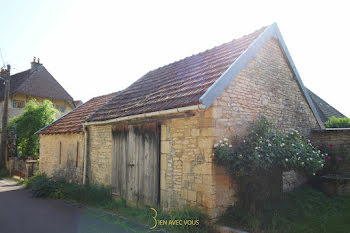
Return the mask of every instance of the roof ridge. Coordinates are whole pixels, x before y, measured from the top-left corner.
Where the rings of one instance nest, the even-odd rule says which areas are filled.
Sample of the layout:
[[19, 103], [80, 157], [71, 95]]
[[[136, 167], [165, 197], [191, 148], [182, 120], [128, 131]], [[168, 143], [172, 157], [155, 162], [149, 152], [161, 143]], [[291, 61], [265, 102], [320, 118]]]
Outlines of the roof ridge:
[[14, 76], [24, 73], [30, 71], [30, 69], [29, 69], [22, 71], [11, 75], [11, 77]]
[[39, 68], [43, 67], [43, 65], [38, 66], [35, 70], [31, 71], [31, 69], [26, 70], [29, 71], [29, 75], [28, 73], [29, 77], [25, 80], [24, 79], [24, 83], [23, 81], [14, 91], [13, 89], [13, 93], [17, 92], [15, 91], [21, 89], [28, 81], [29, 80], [33, 77], [32, 75], [37, 72], [38, 72]]
[[144, 75], [141, 78], [150, 73], [169, 66], [191, 58], [195, 56], [197, 56], [207, 52], [215, 49], [219, 47], [221, 47], [234, 42], [241, 39], [245, 38], [258, 32], [259, 31], [260, 31], [267, 28], [269, 26], [264, 26], [252, 32], [247, 34], [245, 34], [239, 37], [227, 42], [221, 44], [205, 50], [191, 55], [180, 59], [164, 65], [149, 71]]
[[[30, 80], [32, 80], [36, 77], [38, 77], [34, 75], [39, 72], [44, 70], [48, 73], [49, 77], [50, 78], [54, 81], [55, 85], [58, 85], [65, 93], [70, 99], [69, 101], [74, 101], [73, 97], [69, 94], [66, 90], [53, 76], [44, 66], [45, 65], [40, 65], [34, 70], [33, 71], [29, 70], [29, 77], [14, 90], [13, 93], [14, 93], [18, 90], [20, 90], [25, 87]], [[66, 100], [68, 99], [64, 99], [62, 100]], [[39, 94], [38, 97], [40, 96]]]
[[[150, 71], [146, 73], [133, 83], [87, 118], [87, 122], [94, 121], [100, 121], [143, 113], [152, 112], [163, 110], [200, 104], [201, 96], [205, 93], [215, 80], [219, 79], [226, 71], [235, 60], [239, 58], [256, 39], [266, 32], [269, 27], [264, 26], [257, 30], [230, 41], [173, 62]], [[170, 86], [175, 90], [173, 85], [176, 82], [177, 91], [169, 91]], [[181, 83], [181, 88], [177, 85]]]
[[105, 97], [111, 95], [119, 93], [118, 92], [122, 92], [120, 91], [116, 91], [116, 92], [112, 92], [108, 94], [103, 95], [94, 97], [87, 101], [87, 102], [93, 99]]

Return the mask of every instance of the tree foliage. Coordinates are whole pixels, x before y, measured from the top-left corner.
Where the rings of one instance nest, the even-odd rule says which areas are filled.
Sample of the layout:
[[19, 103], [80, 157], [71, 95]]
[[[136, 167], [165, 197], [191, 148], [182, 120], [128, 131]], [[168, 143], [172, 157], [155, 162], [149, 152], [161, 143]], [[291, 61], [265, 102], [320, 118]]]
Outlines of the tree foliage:
[[39, 136], [34, 133], [49, 124], [55, 120], [55, 116], [58, 111], [53, 106], [52, 102], [48, 100], [45, 100], [41, 103], [35, 100], [31, 100], [26, 104], [23, 115], [17, 116], [10, 119], [8, 127], [14, 129], [16, 133], [17, 138], [17, 142], [18, 148], [22, 157], [25, 157], [31, 155], [38, 155], [39, 151]]

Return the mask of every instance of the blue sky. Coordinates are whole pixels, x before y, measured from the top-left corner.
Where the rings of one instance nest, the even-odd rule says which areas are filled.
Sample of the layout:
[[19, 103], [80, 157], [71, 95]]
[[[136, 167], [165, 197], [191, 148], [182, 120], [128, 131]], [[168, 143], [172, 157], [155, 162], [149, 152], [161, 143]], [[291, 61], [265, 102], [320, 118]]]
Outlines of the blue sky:
[[39, 57], [44, 65], [74, 98], [86, 101], [92, 97], [123, 89], [149, 71], [164, 65], [229, 41], [267, 25], [277, 22], [305, 85], [329, 103], [348, 116], [350, 116], [349, 92], [350, 76], [349, 65], [350, 41], [348, 5], [346, 1], [207, 1], [154, 1], [112, 1], [102, 0], [98, 1], [60, 0], [0, 0], [0, 46], [5, 62], [12, 65], [14, 73], [28, 69], [33, 56]]

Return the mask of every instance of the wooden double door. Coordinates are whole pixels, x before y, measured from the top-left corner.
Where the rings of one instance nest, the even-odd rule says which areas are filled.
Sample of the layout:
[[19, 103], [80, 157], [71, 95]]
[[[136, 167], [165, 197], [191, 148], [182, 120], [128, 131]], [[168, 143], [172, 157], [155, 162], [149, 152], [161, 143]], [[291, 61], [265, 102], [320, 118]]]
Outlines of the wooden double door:
[[129, 201], [151, 206], [156, 206], [159, 202], [159, 189], [160, 182], [159, 178], [160, 156], [160, 139], [159, 128], [156, 123], [149, 123], [145, 124], [116, 126], [113, 130], [112, 182], [112, 188], [114, 194], [124, 198]]

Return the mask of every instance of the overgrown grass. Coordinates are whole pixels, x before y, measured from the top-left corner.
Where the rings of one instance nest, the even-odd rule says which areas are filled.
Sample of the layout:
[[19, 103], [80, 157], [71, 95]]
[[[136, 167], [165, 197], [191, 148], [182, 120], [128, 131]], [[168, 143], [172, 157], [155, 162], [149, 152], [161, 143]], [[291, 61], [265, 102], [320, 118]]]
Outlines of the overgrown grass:
[[[154, 226], [154, 212], [147, 207], [139, 207], [139, 208], [128, 206], [126, 201], [123, 199], [113, 199], [110, 187], [91, 185], [91, 186], [66, 183], [63, 179], [55, 179], [47, 177], [45, 174], [39, 174], [27, 180], [22, 181], [21, 183], [28, 188], [30, 188], [34, 197], [62, 199], [75, 202], [113, 212], [150, 226]], [[196, 208], [187, 207], [167, 212], [157, 210], [157, 220], [198, 220], [200, 224], [198, 226], [186, 225], [173, 225], [157, 226], [156, 230], [161, 228], [177, 232], [210, 232], [211, 228], [208, 216], [200, 210]]]
[[219, 219], [218, 223], [247, 230], [252, 233], [256, 232], [275, 233], [350, 233], [350, 197], [330, 197], [308, 186], [304, 186], [295, 191], [289, 193], [285, 193], [280, 199], [260, 206], [257, 216], [251, 215], [237, 205], [228, 209], [224, 215]]

